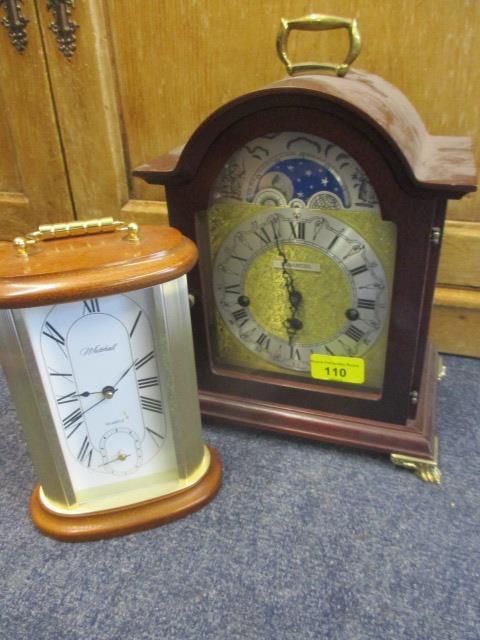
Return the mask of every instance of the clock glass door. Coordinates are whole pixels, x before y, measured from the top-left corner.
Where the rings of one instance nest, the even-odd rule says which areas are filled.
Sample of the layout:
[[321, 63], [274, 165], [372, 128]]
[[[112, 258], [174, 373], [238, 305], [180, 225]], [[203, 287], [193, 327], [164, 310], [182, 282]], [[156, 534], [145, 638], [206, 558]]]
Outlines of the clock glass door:
[[356, 161], [338, 146], [320, 137], [296, 132], [283, 132], [255, 139], [236, 151], [220, 172], [212, 189], [210, 207], [198, 217], [198, 235], [203, 246], [201, 268], [210, 298], [208, 318], [211, 364], [214, 369], [225, 372], [265, 375], [281, 382], [290, 379], [341, 390], [368, 392], [379, 397], [383, 382], [395, 251], [395, 225], [383, 219], [374, 188]]
[[123, 490], [133, 492], [151, 487], [158, 493], [159, 480], [168, 488], [168, 481], [177, 479], [176, 457], [164, 404], [162, 365], [155, 338], [154, 302], [151, 288], [129, 293], [22, 310], [23, 320], [28, 330], [34, 355], [47, 395], [50, 410], [77, 501], [119, 493]]

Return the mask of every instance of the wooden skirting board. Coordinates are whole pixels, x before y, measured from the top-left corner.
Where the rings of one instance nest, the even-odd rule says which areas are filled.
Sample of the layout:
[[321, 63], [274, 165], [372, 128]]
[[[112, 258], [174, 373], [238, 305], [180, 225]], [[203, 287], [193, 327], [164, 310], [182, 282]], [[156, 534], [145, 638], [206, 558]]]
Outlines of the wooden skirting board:
[[[430, 330], [430, 339], [440, 352], [469, 356], [480, 357], [480, 222], [447, 221], [444, 235], [435, 295], [433, 312]], [[122, 216], [128, 221], [133, 220], [140, 223], [155, 222], [168, 224], [168, 214], [165, 202], [155, 201], [129, 200], [122, 208]]]

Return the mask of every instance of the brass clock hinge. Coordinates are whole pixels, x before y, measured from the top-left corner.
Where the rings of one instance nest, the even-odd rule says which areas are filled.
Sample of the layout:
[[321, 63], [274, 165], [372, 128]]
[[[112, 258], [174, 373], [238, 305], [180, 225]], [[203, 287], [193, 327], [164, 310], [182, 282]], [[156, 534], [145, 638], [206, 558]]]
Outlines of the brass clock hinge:
[[416, 475], [426, 482], [437, 484], [441, 484], [441, 473], [438, 467], [438, 438], [435, 438], [434, 443], [434, 448], [433, 459], [431, 460], [413, 457], [401, 454], [393, 453], [390, 455], [391, 461], [394, 465], [409, 469], [414, 471]]
[[410, 401], [412, 405], [416, 406], [418, 403], [418, 398], [419, 396], [418, 391], [414, 390], [410, 392]]
[[440, 227], [432, 227], [431, 233], [430, 236], [430, 240], [433, 245], [437, 246], [441, 244], [442, 236], [442, 231]]

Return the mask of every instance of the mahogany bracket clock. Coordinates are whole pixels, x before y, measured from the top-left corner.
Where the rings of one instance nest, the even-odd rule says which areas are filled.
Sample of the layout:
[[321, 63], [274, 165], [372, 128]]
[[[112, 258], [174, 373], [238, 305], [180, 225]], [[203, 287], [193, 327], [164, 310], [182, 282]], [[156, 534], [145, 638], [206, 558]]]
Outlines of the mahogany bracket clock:
[[[360, 38], [355, 20], [315, 15], [282, 22], [276, 46], [290, 76], [242, 96], [219, 108], [198, 127], [184, 147], [137, 168], [134, 174], [153, 184], [165, 185], [170, 222], [199, 244], [200, 263], [189, 277], [190, 292], [195, 301], [192, 309], [201, 409], [206, 419], [229, 425], [262, 428], [318, 440], [366, 448], [391, 454], [392, 462], [415, 470], [422, 479], [438, 483], [434, 410], [439, 358], [427, 337], [447, 202], [475, 190], [475, 171], [469, 138], [430, 136], [413, 106], [399, 90], [376, 75], [348, 68], [360, 49]], [[346, 28], [350, 36], [350, 50], [343, 64], [291, 63], [287, 53], [288, 33], [293, 29], [327, 29]]]
[[130, 225], [108, 218], [42, 226], [37, 231], [0, 246], [0, 339], [2, 363], [40, 482], [31, 496], [31, 516], [41, 532], [66, 541], [97, 539], [127, 533], [161, 524], [200, 508], [214, 496], [221, 483], [221, 464], [215, 451], [203, 445], [196, 384], [187, 287], [185, 273], [197, 262], [196, 246], [173, 228]]

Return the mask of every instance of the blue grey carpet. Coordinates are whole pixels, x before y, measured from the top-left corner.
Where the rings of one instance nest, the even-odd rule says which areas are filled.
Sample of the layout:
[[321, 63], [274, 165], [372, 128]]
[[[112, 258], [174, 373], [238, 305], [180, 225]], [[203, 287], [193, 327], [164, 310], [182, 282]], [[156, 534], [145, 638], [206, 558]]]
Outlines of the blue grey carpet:
[[204, 509], [184, 519], [154, 530], [107, 541], [67, 544], [48, 539], [36, 531], [28, 516], [28, 499], [35, 480], [4, 382], [0, 377], [0, 493], [1, 605], [0, 638], [5, 639], [103, 639], [255, 640], [259, 639], [380, 640], [478, 640], [480, 636], [480, 455], [479, 398], [480, 360], [448, 357], [448, 377], [439, 385], [438, 414], [443, 485], [424, 484], [410, 472], [396, 468], [383, 456], [264, 433], [206, 426], [205, 439], [220, 450], [225, 469], [224, 485], [216, 499]]

